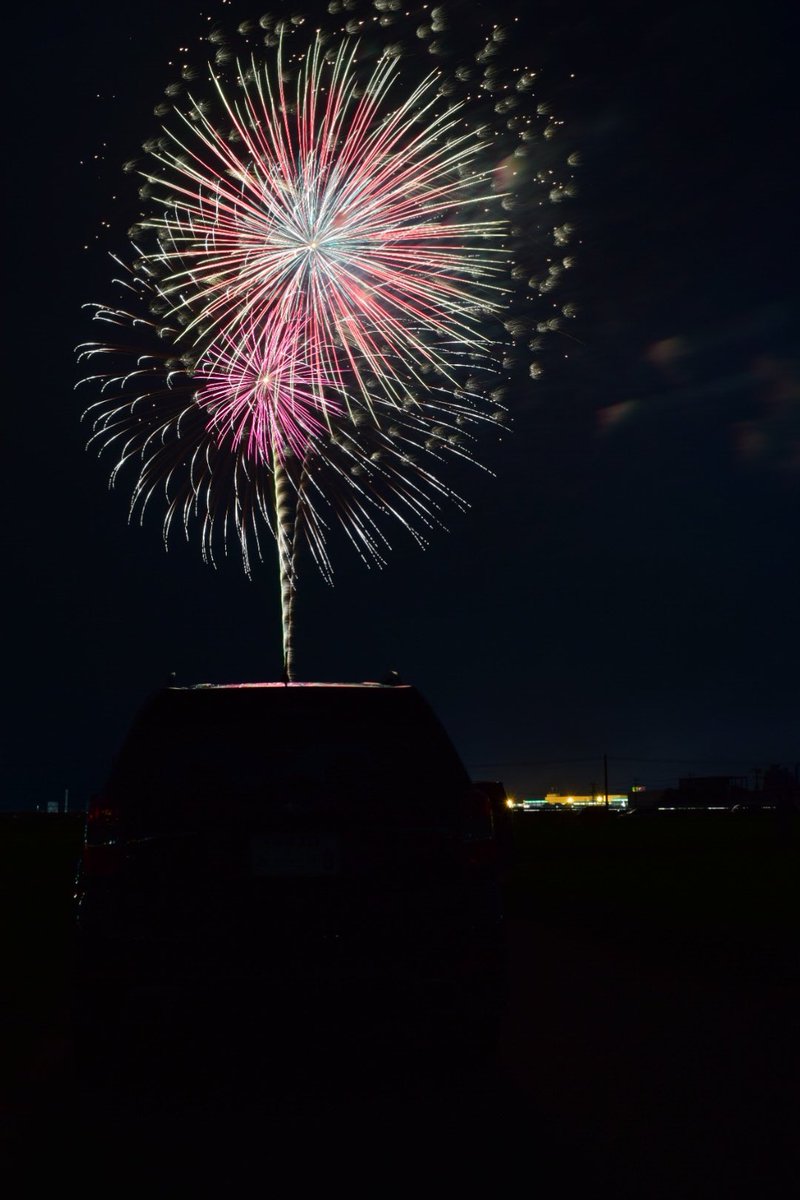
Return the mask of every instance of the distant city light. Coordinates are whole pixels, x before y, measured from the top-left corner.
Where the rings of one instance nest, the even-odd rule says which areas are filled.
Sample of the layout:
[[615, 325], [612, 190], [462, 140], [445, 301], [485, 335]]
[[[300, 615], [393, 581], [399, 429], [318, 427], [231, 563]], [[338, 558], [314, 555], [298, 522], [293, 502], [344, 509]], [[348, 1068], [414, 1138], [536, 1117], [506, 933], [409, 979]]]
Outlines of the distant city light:
[[[544, 811], [548, 809], [576, 809], [606, 807], [606, 798], [604, 794], [564, 794], [556, 792], [551, 792], [542, 797], [531, 797], [525, 798], [515, 806], [530, 811]], [[608, 799], [608, 807], [617, 809], [628, 808], [628, 795], [609, 792]]]

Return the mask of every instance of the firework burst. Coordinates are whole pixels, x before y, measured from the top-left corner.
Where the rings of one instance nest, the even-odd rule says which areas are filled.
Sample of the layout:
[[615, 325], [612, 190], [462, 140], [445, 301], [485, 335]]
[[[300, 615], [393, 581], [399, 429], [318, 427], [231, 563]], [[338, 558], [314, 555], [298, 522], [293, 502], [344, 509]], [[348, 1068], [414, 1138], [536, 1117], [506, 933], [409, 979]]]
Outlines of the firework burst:
[[[213, 61], [202, 72], [187, 62], [157, 109], [164, 128], [146, 144], [140, 195], [146, 205], [131, 233], [132, 248], [121, 282], [128, 295], [123, 306], [93, 306], [95, 317], [120, 329], [119, 339], [86, 344], [81, 357], [112, 366], [87, 377], [101, 386], [100, 398], [87, 411], [93, 423], [92, 444], [117, 455], [112, 481], [128, 463], [137, 463], [131, 510], [142, 512], [158, 491], [166, 497], [165, 537], [177, 516], [187, 533], [199, 521], [204, 555], [213, 560], [216, 541], [235, 531], [248, 572], [267, 527], [277, 541], [282, 588], [285, 671], [291, 675], [291, 614], [300, 541], [306, 541], [325, 578], [333, 578], [327, 536], [337, 520], [367, 561], [382, 562], [387, 548], [384, 519], [401, 521], [423, 545], [445, 499], [464, 504], [446, 481], [455, 460], [471, 460], [480, 427], [505, 422], [504, 385], [526, 343], [536, 355], [529, 377], [542, 373], [538, 353], [543, 334], [556, 330], [564, 316], [550, 296], [566, 266], [558, 247], [568, 239], [568, 226], [547, 227], [541, 202], [560, 203], [573, 185], [555, 175], [546, 147], [557, 127], [544, 105], [532, 102], [533, 73], [502, 65], [503, 31], [495, 26], [477, 51], [444, 67], [443, 9], [426, 10], [409, 46], [394, 0], [376, 0], [363, 18], [332, 0], [332, 29], [315, 31], [299, 48], [301, 18], [244, 21], [234, 38], [212, 30]], [[545, 311], [532, 316], [532, 299], [545, 303]]]
[[311, 452], [311, 446], [325, 435], [332, 417], [341, 415], [342, 407], [335, 399], [335, 384], [319, 374], [319, 362], [310, 363], [307, 323], [297, 314], [292, 321], [240, 324], [234, 334], [225, 328], [197, 361], [193, 374], [199, 387], [195, 395], [196, 405], [207, 413], [207, 431], [233, 455], [246, 457], [254, 466], [272, 467], [275, 460], [283, 464], [290, 455], [304, 461]]
[[[283, 39], [278, 44], [274, 68], [238, 65], [238, 96], [231, 100], [215, 75], [213, 81], [230, 127], [223, 134], [194, 103], [184, 117], [186, 138], [155, 153], [162, 172], [149, 177], [154, 199], [163, 205], [164, 215], [146, 223], [161, 248], [147, 259], [157, 270], [169, 317], [189, 316], [184, 337], [201, 343], [221, 329], [230, 340], [243, 328], [293, 328], [301, 321], [319, 396], [327, 380], [354, 387], [369, 402], [365, 373], [371, 373], [389, 400], [398, 401], [407, 393], [396, 363], [427, 363], [447, 373], [447, 358], [436, 346], [459, 340], [482, 346], [486, 340], [476, 315], [476, 300], [489, 310], [501, 308], [487, 282], [502, 271], [482, 242], [501, 239], [505, 221], [462, 217], [496, 199], [474, 162], [483, 145], [458, 117], [458, 105], [435, 111], [439, 79], [435, 73], [392, 106], [399, 70], [398, 59], [381, 57], [362, 88], [355, 73], [358, 45], [343, 41], [329, 62], [317, 37], [301, 66], [291, 100], [286, 87]], [[420, 328], [430, 335], [427, 344], [416, 333]]]

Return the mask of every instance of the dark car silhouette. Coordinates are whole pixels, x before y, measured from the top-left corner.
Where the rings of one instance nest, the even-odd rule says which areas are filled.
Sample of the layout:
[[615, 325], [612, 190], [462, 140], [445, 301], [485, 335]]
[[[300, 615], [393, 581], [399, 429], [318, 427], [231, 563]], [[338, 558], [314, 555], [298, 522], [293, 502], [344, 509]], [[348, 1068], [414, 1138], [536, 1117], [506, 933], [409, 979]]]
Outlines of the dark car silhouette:
[[475, 783], [475, 787], [484, 793], [490, 801], [495, 835], [498, 846], [499, 858], [503, 867], [509, 867], [513, 860], [513, 835], [512, 804], [503, 782], [498, 780], [480, 780]]
[[501, 890], [490, 802], [473, 784], [440, 722], [418, 691], [407, 684], [263, 684], [166, 687], [151, 698], [134, 721], [103, 791], [91, 804], [76, 890], [76, 1022], [80, 1053], [102, 1055], [126, 1033], [155, 1019], [173, 1029], [226, 1030], [278, 1058], [307, 1046], [341, 1044], [367, 1030], [381, 1030], [387, 1042], [450, 1050], [469, 1058], [491, 1048], [504, 998], [505, 954]]

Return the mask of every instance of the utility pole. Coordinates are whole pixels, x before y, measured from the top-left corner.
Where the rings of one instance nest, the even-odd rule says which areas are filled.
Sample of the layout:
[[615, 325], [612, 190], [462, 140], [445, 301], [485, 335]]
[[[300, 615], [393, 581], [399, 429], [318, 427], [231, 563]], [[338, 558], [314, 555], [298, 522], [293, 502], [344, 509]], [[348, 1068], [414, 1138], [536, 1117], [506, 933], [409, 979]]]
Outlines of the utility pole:
[[609, 806], [608, 779], [608, 771], [607, 756], [605, 753], [603, 757], [604, 777], [604, 797], [606, 810]]

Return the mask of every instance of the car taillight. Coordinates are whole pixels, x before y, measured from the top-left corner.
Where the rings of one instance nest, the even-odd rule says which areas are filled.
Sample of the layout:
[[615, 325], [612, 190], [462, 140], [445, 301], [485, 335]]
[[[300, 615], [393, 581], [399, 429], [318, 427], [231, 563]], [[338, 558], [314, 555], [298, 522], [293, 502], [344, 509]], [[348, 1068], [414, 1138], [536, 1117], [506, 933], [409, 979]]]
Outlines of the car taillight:
[[119, 820], [119, 810], [111, 798], [104, 794], [99, 794], [91, 797], [88, 808], [87, 817], [88, 833], [99, 833], [117, 825]]
[[87, 814], [86, 834], [81, 863], [84, 874], [92, 877], [113, 875], [119, 870], [123, 859], [123, 850], [119, 840], [120, 812], [111, 799], [106, 795], [101, 794], [91, 797]]

